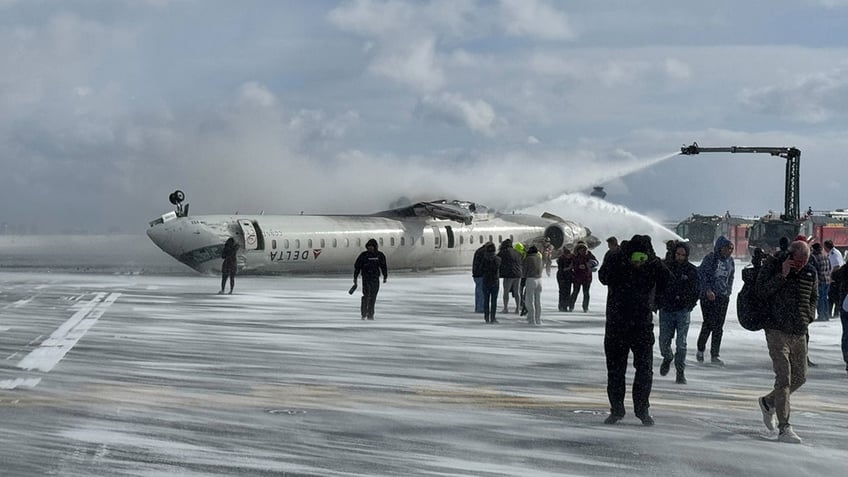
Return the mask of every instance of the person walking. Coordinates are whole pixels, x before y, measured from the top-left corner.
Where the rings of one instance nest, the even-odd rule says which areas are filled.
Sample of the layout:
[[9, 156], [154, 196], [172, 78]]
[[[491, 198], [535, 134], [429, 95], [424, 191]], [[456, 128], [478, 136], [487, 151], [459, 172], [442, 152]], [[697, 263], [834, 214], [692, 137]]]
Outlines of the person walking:
[[481, 282], [483, 294], [483, 307], [484, 321], [487, 323], [498, 323], [496, 317], [496, 313], [498, 305], [499, 278], [499, 272], [501, 265], [501, 258], [495, 254], [496, 248], [492, 242], [488, 242], [482, 247], [483, 251], [480, 262]]
[[840, 318], [842, 327], [841, 340], [841, 348], [843, 360], [845, 364], [846, 373], [848, 370], [848, 267], [843, 266], [831, 273], [831, 288], [836, 290], [837, 298], [840, 305]]
[[598, 266], [598, 262], [585, 243], [579, 241], [575, 249], [575, 255], [573, 259], [573, 289], [571, 298], [572, 308], [576, 305], [576, 299], [582, 288], [583, 295], [582, 304], [583, 312], [588, 312], [590, 296], [589, 291], [592, 281], [593, 271]]
[[[687, 348], [687, 339], [690, 322], [691, 311], [697, 303], [699, 297], [700, 285], [697, 268], [689, 260], [689, 245], [684, 242], [678, 242], [673, 248], [673, 257], [664, 263], [669, 270], [671, 279], [663, 294], [658, 295], [658, 304], [660, 325], [659, 340], [659, 347], [663, 360], [660, 367], [660, 375], [664, 376], [668, 374], [672, 360], [676, 366], [676, 384], [686, 384], [685, 372], [685, 364]], [[675, 352], [671, 352], [671, 342], [676, 333]]]
[[552, 262], [554, 249], [550, 237], [546, 236], [540, 250], [542, 256], [542, 260], [543, 264], [546, 274], [546, 276], [550, 277], [551, 273]]
[[234, 282], [237, 269], [237, 254], [239, 246], [235, 241], [233, 237], [229, 237], [226, 241], [222, 250], [222, 257], [223, 261], [222, 266], [222, 272], [221, 287], [218, 293], [223, 295], [227, 281], [229, 278], [229, 294], [232, 294], [234, 286]]
[[373, 237], [366, 242], [366, 250], [359, 255], [355, 262], [353, 280], [355, 286], [361, 272], [362, 276], [361, 320], [374, 320], [376, 298], [380, 287], [380, 277], [382, 273], [383, 283], [386, 283], [387, 277], [387, 263], [385, 255], [378, 250], [378, 243]]
[[[825, 240], [823, 244], [823, 254], [827, 257], [830, 262], [831, 267], [831, 271], [836, 271], [845, 264], [844, 260], [842, 256], [835, 247], [832, 240]], [[829, 316], [835, 316], [841, 306], [841, 302], [838, 302], [838, 291], [834, 289], [831, 293], [830, 291], [828, 297]]]
[[779, 429], [778, 442], [800, 443], [801, 439], [794, 431], [789, 421], [790, 413], [790, 395], [799, 389], [806, 381], [807, 363], [807, 327], [815, 318], [818, 296], [817, 272], [809, 262], [810, 248], [804, 241], [795, 241], [790, 244], [787, 255], [783, 260], [771, 259], [764, 265], [757, 279], [757, 292], [768, 304], [768, 317], [764, 327], [767, 344], [775, 375], [773, 391], [758, 399], [764, 424], [770, 430]]
[[527, 320], [529, 324], [541, 325], [541, 300], [542, 284], [541, 277], [543, 265], [539, 250], [535, 246], [531, 246], [528, 250], [522, 264], [522, 276], [525, 280], [524, 302], [527, 309]]
[[818, 275], [818, 292], [819, 300], [817, 306], [817, 321], [828, 321], [831, 317], [831, 307], [829, 301], [829, 291], [831, 280], [831, 263], [827, 256], [823, 255], [822, 251], [822, 247], [820, 243], [814, 243], [811, 248], [810, 262], [814, 267]]
[[703, 363], [707, 339], [711, 339], [711, 347], [710, 352], [712, 364], [723, 366], [723, 362], [720, 358], [720, 348], [727, 311], [732, 290], [735, 271], [734, 261], [732, 256], [733, 245], [726, 237], [720, 236], [715, 241], [714, 250], [706, 255], [698, 268], [701, 285], [701, 291], [700, 302], [703, 318], [702, 324], [697, 342], [696, 360]]
[[610, 405], [610, 414], [604, 422], [608, 424], [615, 424], [625, 416], [624, 402], [626, 387], [625, 378], [629, 354], [633, 353], [633, 365], [636, 371], [632, 386], [632, 395], [635, 414], [645, 426], [653, 426], [654, 420], [649, 411], [650, 405], [649, 401], [652, 385], [652, 368], [654, 337], [653, 329], [651, 296], [663, 294], [670, 280], [669, 271], [655, 254], [649, 236], [635, 235], [622, 245], [621, 249], [609, 255], [599, 270], [599, 281], [608, 287], [604, 344], [607, 372], [607, 392]]
[[557, 271], [556, 276], [558, 287], [558, 311], [567, 312], [573, 310], [573, 304], [571, 300], [573, 277], [572, 263], [573, 261], [573, 255], [570, 249], [564, 245], [561, 255], [557, 259]]
[[503, 288], [504, 292], [503, 301], [504, 306], [503, 313], [508, 313], [508, 305], [510, 292], [512, 293], [515, 303], [515, 312], [517, 315], [520, 311], [520, 287], [522, 263], [522, 257], [519, 251], [515, 250], [511, 239], [508, 238], [501, 242], [499, 250], [497, 254], [500, 259], [500, 276], [503, 280]]

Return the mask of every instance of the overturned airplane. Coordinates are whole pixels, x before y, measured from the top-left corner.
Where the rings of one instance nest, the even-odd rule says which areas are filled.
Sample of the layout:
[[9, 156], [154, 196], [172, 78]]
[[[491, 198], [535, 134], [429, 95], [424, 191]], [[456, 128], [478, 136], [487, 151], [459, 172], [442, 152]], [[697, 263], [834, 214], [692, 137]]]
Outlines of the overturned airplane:
[[540, 217], [523, 214], [503, 214], [473, 202], [440, 200], [424, 202], [367, 215], [215, 215], [189, 216], [184, 193], [177, 190], [169, 196], [176, 209], [150, 222], [147, 234], [158, 247], [184, 264], [202, 273], [219, 272], [222, 264], [221, 253], [225, 241], [232, 236], [239, 245], [238, 268], [240, 274], [267, 274], [351, 272], [356, 258], [363, 250], [367, 239], [376, 238], [391, 270], [420, 270], [471, 266], [475, 250], [488, 240], [497, 244], [508, 238], [529, 246], [549, 238], [557, 251], [564, 245], [571, 247], [583, 240], [592, 249], [600, 243], [587, 227], [546, 213]]

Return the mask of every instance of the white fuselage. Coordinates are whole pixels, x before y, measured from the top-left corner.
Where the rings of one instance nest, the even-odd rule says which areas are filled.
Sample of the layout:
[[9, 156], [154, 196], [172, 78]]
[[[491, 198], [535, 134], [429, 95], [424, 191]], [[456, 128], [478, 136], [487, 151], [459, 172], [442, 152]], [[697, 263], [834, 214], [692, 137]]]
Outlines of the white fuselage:
[[380, 250], [386, 255], [389, 268], [414, 270], [471, 266], [474, 252], [487, 240], [497, 244], [507, 238], [527, 244], [542, 240], [552, 226], [562, 232], [565, 244], [570, 245], [591, 236], [589, 230], [576, 223], [520, 214], [480, 214], [468, 225], [458, 221], [428, 217], [402, 217], [323, 215], [274, 216], [270, 215], [224, 215], [179, 217], [171, 213], [152, 223], [147, 235], [163, 250], [183, 263], [200, 272], [218, 272], [221, 268], [221, 249], [227, 238], [234, 237], [239, 245], [238, 260], [239, 273], [270, 274], [303, 272], [310, 273], [352, 272], [355, 259], [364, 249], [365, 242], [372, 237], [378, 241]]

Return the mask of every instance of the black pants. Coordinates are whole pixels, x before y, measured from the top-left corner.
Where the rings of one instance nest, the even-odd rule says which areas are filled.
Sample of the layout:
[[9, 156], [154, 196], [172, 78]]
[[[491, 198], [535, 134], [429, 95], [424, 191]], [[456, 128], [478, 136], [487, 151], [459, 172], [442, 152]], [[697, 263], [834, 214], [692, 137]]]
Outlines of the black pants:
[[617, 416], [625, 416], [624, 400], [626, 389], [625, 378], [629, 354], [633, 352], [633, 365], [636, 370], [632, 387], [632, 396], [635, 414], [640, 417], [648, 414], [650, 405], [649, 400], [652, 387], [652, 374], [654, 335], [653, 330], [653, 324], [649, 322], [636, 325], [616, 325], [608, 322], [606, 327], [604, 342], [607, 370], [607, 390], [611, 414]]
[[380, 277], [362, 277], [361, 317], [366, 318], [373, 319], [376, 300], [380, 285]]
[[588, 311], [589, 302], [590, 298], [589, 290], [591, 285], [591, 282], [588, 283], [580, 284], [575, 283], [571, 297], [571, 308], [573, 309], [576, 304], [576, 299], [582, 288], [583, 295], [582, 304], [582, 308], [584, 312]]
[[720, 356], [720, 349], [723, 332], [729, 301], [729, 297], [717, 295], [714, 301], [710, 301], [705, 298], [701, 298], [700, 302], [703, 318], [703, 322], [697, 342], [697, 351], [704, 352], [707, 340], [712, 336], [710, 354], [712, 358], [716, 358]]
[[230, 291], [232, 291], [234, 287], [234, 283], [235, 273], [234, 271], [230, 271], [224, 270], [222, 273], [221, 287], [221, 291], [224, 291], [227, 280], [229, 279]]
[[559, 298], [558, 307], [559, 311], [570, 311], [574, 308], [571, 301], [572, 285], [573, 278], [570, 272], [567, 274], [558, 272], [556, 276], [559, 290]]

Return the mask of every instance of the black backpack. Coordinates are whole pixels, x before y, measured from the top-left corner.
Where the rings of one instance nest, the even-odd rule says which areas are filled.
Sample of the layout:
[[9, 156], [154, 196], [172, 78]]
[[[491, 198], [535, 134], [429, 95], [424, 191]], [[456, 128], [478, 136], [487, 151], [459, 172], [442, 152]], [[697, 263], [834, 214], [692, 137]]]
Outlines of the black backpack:
[[760, 270], [760, 267], [749, 267], [742, 270], [743, 287], [737, 296], [737, 315], [740, 325], [747, 330], [752, 331], [758, 331], [764, 328], [768, 317], [768, 305], [766, 301], [759, 297], [756, 291], [757, 276]]

